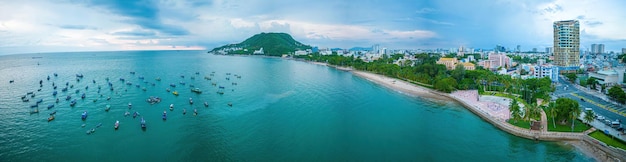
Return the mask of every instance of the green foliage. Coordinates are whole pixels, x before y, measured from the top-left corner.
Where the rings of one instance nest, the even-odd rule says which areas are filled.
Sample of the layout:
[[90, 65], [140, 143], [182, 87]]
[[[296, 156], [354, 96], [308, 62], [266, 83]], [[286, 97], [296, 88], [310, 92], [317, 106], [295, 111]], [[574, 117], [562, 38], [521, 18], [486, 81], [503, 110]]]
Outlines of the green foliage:
[[586, 82], [586, 84], [587, 84], [592, 88], [590, 89], [594, 89], [595, 91], [596, 87], [596, 84], [598, 84], [598, 82], [595, 78], [591, 77], [589, 77]]
[[593, 132], [588, 135], [608, 145], [626, 150], [626, 142], [610, 136], [605, 134], [599, 130], [597, 130]]
[[518, 56], [514, 56], [512, 57], [513, 61], [520, 63], [518, 64], [527, 63], [537, 63], [538, 58], [533, 58]]
[[577, 79], [577, 75], [574, 73], [568, 73], [564, 75], [568, 78], [569, 81], [573, 82]]
[[243, 48], [248, 50], [246, 51], [240, 50], [236, 51], [232, 51], [228, 54], [252, 54], [256, 50], [263, 49], [265, 55], [276, 56], [280, 56], [283, 54], [287, 54], [295, 52], [296, 50], [300, 50], [311, 49], [311, 47], [303, 44], [293, 39], [289, 34], [283, 33], [261, 33], [253, 36], [238, 44], [233, 44], [227, 45], [213, 49], [211, 52], [217, 51], [226, 48], [238, 47]]
[[590, 110], [586, 110], [585, 113], [584, 117], [583, 118], [585, 122], [589, 125], [594, 119], [595, 114], [594, 113], [594, 112]]
[[624, 104], [626, 101], [626, 93], [618, 86], [612, 86], [608, 91], [608, 96], [612, 98], [614, 100], [620, 103]]
[[440, 80], [437, 80], [434, 86], [435, 89], [444, 92], [449, 93], [453, 91], [457, 85], [457, 81], [453, 78], [452, 77], [448, 77]]
[[516, 124], [517, 122], [521, 117], [521, 112], [520, 107], [517, 101], [517, 100], [513, 99], [515, 100], [512, 100], [510, 107], [509, 105], [509, 110], [511, 114], [510, 114], [513, 119], [515, 122]]
[[[583, 132], [590, 129], [592, 127], [583, 123], [579, 120], [574, 120], [575, 122], [573, 131], [572, 128], [571, 121], [567, 121], [569, 122], [559, 124], [557, 120], [556, 122], [556, 127], [549, 126], [548, 129], [548, 131], [561, 132]], [[548, 118], [548, 123], [553, 123], [552, 119], [550, 118]]]
[[583, 78], [579, 79], [579, 85], [583, 86], [584, 87], [588, 86], [587, 85], [587, 79], [581, 79]]
[[573, 114], [576, 115], [580, 113], [579, 103], [577, 101], [567, 98], [558, 98], [556, 101], [555, 107], [556, 115], [556, 119], [560, 121], [563, 125], [565, 123], [570, 119], [572, 119]]

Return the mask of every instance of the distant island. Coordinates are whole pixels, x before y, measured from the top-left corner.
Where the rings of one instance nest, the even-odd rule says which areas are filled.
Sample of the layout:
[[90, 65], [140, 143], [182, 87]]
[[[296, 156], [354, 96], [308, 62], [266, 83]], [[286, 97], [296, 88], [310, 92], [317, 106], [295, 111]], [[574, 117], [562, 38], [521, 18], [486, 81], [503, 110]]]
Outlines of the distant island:
[[312, 47], [299, 42], [294, 40], [292, 36], [286, 33], [261, 33], [253, 36], [240, 43], [234, 44], [230, 44], [219, 47], [213, 49], [208, 53], [219, 54], [234, 54], [257, 55], [277, 56], [281, 56], [284, 54], [293, 54], [297, 51], [303, 51], [312, 49]]

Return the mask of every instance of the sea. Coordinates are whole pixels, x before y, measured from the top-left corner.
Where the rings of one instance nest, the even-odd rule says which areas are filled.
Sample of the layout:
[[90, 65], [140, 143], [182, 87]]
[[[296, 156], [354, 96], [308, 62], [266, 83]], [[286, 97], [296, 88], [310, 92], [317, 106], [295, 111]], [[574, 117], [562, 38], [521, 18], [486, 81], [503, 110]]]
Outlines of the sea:
[[[412, 96], [383, 87], [345, 71], [305, 62], [272, 57], [211, 55], [203, 51], [117, 51], [113, 52], [86, 52], [0, 55], [0, 161], [594, 161], [570, 144], [559, 142], [534, 141], [514, 136], [500, 130], [473, 114], [458, 103]], [[146, 102], [151, 96], [161, 98], [159, 103]], [[141, 129], [140, 118], [146, 120], [146, 129]], [[203, 93], [193, 93], [191, 88], [198, 88]], [[87, 119], [81, 120], [82, 112], [87, 112]], [[54, 111], [55, 120], [47, 121]], [[71, 107], [69, 102], [75, 99], [77, 104]], [[115, 121], [119, 121], [119, 129], [114, 129]], [[110, 105], [110, 111], [105, 111], [106, 105]], [[139, 114], [125, 116], [126, 112]], [[22, 96], [30, 101], [24, 102]], [[179, 95], [172, 95], [175, 90]]]

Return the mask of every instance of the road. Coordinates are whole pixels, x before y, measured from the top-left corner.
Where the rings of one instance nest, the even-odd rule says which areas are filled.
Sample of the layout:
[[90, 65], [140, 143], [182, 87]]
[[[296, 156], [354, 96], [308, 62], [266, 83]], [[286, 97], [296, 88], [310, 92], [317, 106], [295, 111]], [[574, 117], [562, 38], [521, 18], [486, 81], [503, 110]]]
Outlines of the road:
[[584, 108], [592, 108], [594, 112], [598, 115], [603, 116], [608, 119], [612, 121], [619, 119], [622, 123], [626, 122], [626, 117], [622, 115], [618, 114], [619, 112], [626, 113], [626, 107], [619, 105], [614, 104], [605, 100], [607, 96], [599, 93], [595, 93], [585, 90], [584, 88], [575, 86], [571, 82], [567, 81], [565, 77], [561, 77], [558, 82], [556, 86], [556, 90], [553, 95], [557, 97], [563, 97], [573, 99], [579, 102], [580, 107], [584, 112]]

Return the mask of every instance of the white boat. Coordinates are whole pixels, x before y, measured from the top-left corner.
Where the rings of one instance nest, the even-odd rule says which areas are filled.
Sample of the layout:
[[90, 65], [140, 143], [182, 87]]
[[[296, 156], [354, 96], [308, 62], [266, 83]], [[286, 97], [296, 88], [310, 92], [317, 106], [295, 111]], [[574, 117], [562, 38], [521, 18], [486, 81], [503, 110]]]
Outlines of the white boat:
[[119, 121], [116, 121], [114, 128], [117, 130], [119, 127]]

